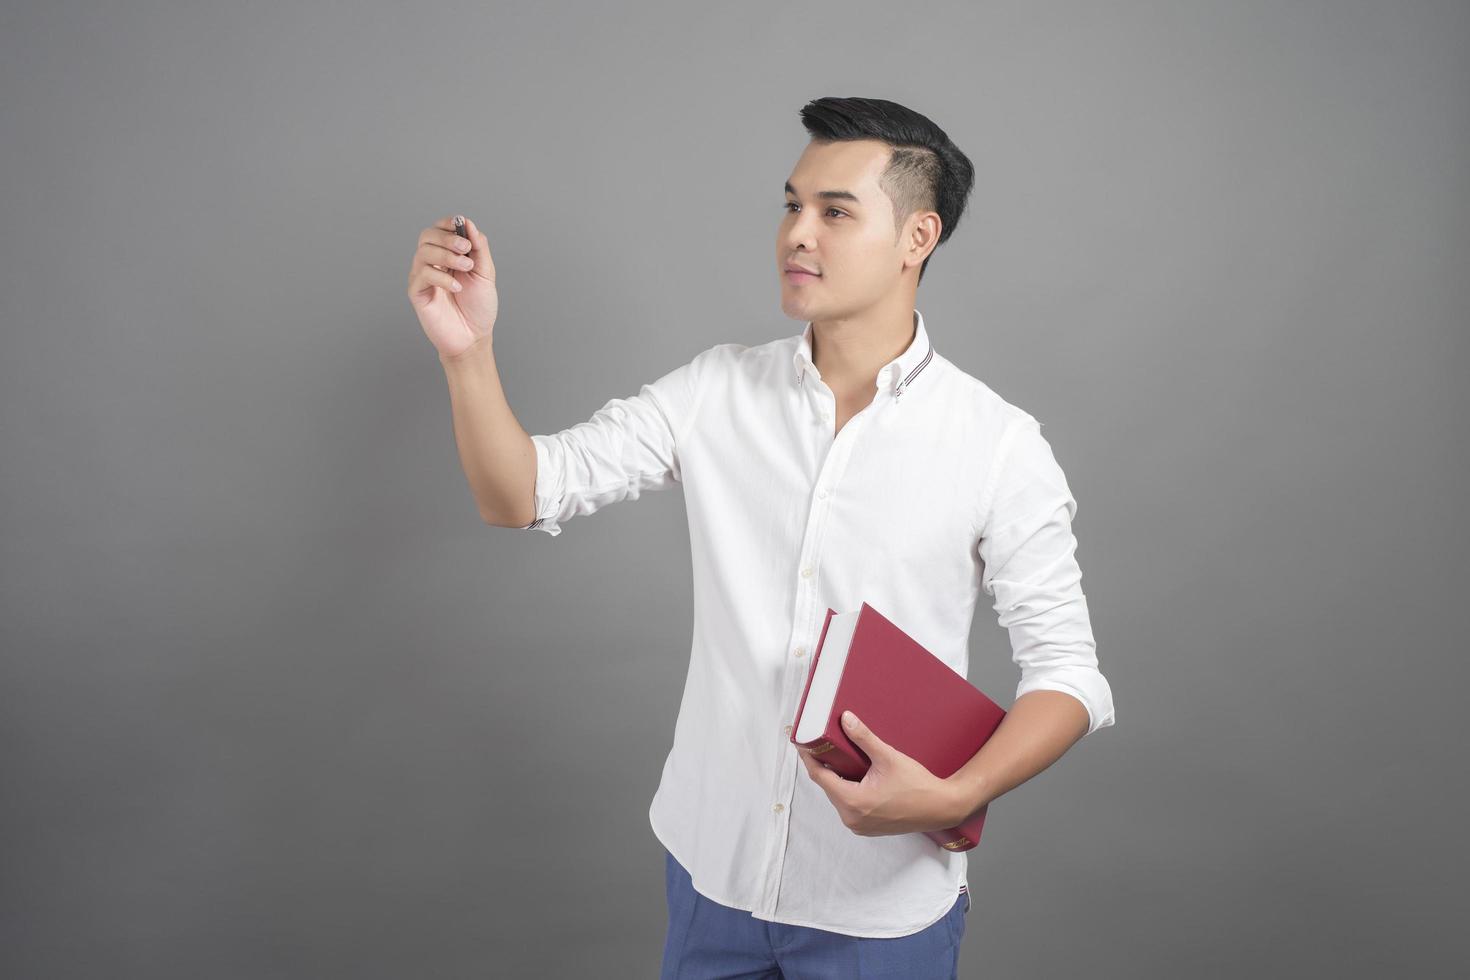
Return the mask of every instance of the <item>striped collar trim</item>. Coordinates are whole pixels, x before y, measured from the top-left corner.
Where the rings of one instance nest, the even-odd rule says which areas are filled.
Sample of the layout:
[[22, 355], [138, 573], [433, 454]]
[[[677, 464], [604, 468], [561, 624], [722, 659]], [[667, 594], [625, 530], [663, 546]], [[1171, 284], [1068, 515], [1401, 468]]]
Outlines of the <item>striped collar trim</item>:
[[[895, 403], [933, 361], [934, 351], [921, 312], [915, 308], [915, 334], [908, 348], [898, 357], [883, 366], [878, 373], [877, 384], [880, 389], [885, 386], [894, 393]], [[809, 321], [799, 337], [793, 357], [793, 365], [795, 369], [795, 384], [803, 385], [806, 372], [811, 371], [817, 378], [821, 378], [812, 358], [812, 343], [813, 325]]]

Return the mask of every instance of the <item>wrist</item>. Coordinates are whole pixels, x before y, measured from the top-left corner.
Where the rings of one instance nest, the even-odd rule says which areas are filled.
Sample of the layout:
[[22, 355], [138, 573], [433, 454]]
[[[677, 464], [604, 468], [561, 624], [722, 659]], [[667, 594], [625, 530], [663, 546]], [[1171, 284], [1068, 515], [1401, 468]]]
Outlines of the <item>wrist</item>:
[[977, 778], [964, 778], [957, 773], [944, 780], [949, 790], [951, 803], [951, 813], [954, 818], [952, 825], [958, 825], [964, 822], [982, 807], [987, 801], [983, 785]]
[[442, 352], [438, 353], [441, 363], [447, 369], [464, 365], [480, 363], [492, 353], [493, 334], [487, 334], [476, 340], [463, 350], [456, 353], [447, 355]]

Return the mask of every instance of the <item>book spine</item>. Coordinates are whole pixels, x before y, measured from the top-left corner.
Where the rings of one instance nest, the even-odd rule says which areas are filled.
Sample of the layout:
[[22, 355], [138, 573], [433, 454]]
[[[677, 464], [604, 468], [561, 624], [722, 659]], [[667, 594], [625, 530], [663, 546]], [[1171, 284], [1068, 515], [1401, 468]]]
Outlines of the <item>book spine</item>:
[[849, 780], [858, 781], [862, 779], [870, 765], [866, 757], [857, 753], [855, 749], [844, 741], [827, 738], [809, 744], [810, 750], [817, 761], [826, 765], [841, 776]]
[[941, 830], [924, 831], [925, 835], [935, 842], [945, 850], [957, 852], [966, 851], [975, 847], [977, 842], [968, 838], [955, 827]]
[[964, 823], [946, 829], [926, 832], [928, 836], [946, 850], [957, 851], [966, 851], [976, 846], [981, 838], [988, 813], [988, 804], [968, 817]]

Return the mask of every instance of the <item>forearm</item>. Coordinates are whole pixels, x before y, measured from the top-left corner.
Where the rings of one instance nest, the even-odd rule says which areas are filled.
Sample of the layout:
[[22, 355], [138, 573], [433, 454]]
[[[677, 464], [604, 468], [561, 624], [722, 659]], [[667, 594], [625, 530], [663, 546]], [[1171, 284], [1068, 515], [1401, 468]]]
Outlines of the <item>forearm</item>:
[[983, 806], [1045, 770], [1087, 733], [1090, 716], [1081, 701], [1070, 695], [1056, 690], [1033, 690], [1017, 699], [999, 726], [977, 753], [946, 780], [954, 789], [959, 824]]
[[533, 521], [536, 462], [534, 443], [515, 417], [504, 394], [491, 345], [488, 341], [452, 358], [440, 357], [446, 375], [451, 401], [454, 433], [462, 465], [481, 516], [488, 523], [505, 526], [523, 526]]

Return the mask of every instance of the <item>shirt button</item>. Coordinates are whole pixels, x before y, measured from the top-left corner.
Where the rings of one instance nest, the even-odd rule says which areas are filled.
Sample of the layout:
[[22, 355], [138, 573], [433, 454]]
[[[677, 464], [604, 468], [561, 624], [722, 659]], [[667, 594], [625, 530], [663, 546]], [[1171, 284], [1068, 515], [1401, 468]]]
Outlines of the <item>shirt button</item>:
[[793, 726], [788, 724], [788, 725], [784, 726], [784, 731], [787, 735], [791, 734], [793, 730]]
[[778, 813], [784, 810], [784, 805], [778, 802], [773, 805], [773, 810]]
[[813, 572], [813, 568], [810, 565], [802, 569], [801, 575], [808, 578], [812, 576]]
[[827, 489], [820, 489], [818, 493], [819, 498], [826, 498], [828, 494]]
[[804, 647], [799, 646], [795, 649], [794, 653], [796, 657], [802, 657], [804, 654]]
[[830, 414], [824, 411], [821, 416], [822, 421], [827, 422], [831, 420]]

